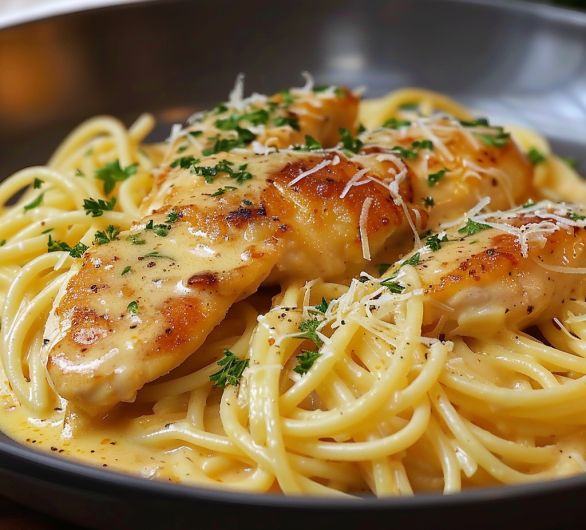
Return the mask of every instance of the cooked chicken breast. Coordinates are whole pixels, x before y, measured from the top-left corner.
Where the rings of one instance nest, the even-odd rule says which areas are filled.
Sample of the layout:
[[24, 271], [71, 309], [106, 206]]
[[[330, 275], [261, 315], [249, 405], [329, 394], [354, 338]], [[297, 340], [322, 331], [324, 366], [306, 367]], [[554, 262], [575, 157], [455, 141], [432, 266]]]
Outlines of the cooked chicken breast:
[[[502, 128], [489, 126], [485, 120], [463, 123], [451, 117], [442, 115], [438, 117], [422, 118], [411, 121], [390, 121], [389, 127], [365, 132], [361, 137], [367, 151], [375, 151], [383, 147], [397, 153], [408, 167], [414, 196], [414, 203], [425, 207], [429, 215], [429, 228], [436, 228], [440, 223], [457, 218], [476, 204], [482, 197], [491, 196], [490, 209], [495, 210], [508, 209], [522, 203], [533, 194], [532, 185], [533, 167], [512, 139]], [[430, 149], [424, 146], [429, 142], [434, 146]]]
[[[443, 332], [471, 336], [484, 336], [497, 332], [505, 327], [523, 329], [544, 318], [551, 318], [564, 299], [572, 298], [578, 286], [575, 274], [571, 274], [571, 267], [586, 267], [586, 232], [583, 221], [576, 221], [576, 212], [563, 206], [545, 205], [532, 211], [500, 214], [481, 223], [470, 223], [459, 229], [453, 229], [437, 237], [433, 248], [441, 247], [435, 252], [426, 247], [421, 253], [417, 268], [428, 300], [424, 315], [424, 324], [430, 328], [434, 327], [440, 318], [444, 319]], [[500, 227], [490, 229], [484, 222]]]
[[[158, 175], [155, 189], [144, 205], [145, 217], [106, 244], [94, 246], [86, 252], [79, 272], [73, 276], [57, 300], [46, 333], [47, 370], [58, 392], [75, 406], [92, 414], [103, 413], [120, 401], [131, 401], [142, 386], [179, 365], [200, 346], [212, 329], [221, 322], [230, 306], [255, 291], [262, 283], [312, 279], [341, 280], [357, 274], [369, 259], [383, 253], [397, 257], [399, 249], [412, 242], [412, 230], [424, 231], [427, 215], [420, 207], [421, 188], [426, 168], [433, 170], [449, 158], [450, 173], [466, 172], [469, 157], [497, 172], [501, 163], [509, 169], [502, 176], [515, 191], [512, 201], [525, 194], [527, 164], [514, 146], [476, 151], [458, 138], [448, 141], [450, 158], [427, 139], [415, 147], [416, 135], [398, 139], [413, 152], [396, 149], [393, 140], [384, 140], [384, 132], [362, 142], [352, 135], [356, 119], [356, 98], [344, 88], [321, 91], [294, 90], [269, 98], [254, 96], [243, 102], [239, 93], [232, 95], [231, 102], [195, 119], [191, 127], [173, 138], [167, 160]], [[470, 196], [451, 203], [447, 191], [437, 205], [450, 213], [434, 214], [436, 219], [460, 215], [472, 204]], [[486, 189], [499, 205], [505, 193], [491, 183]], [[342, 146], [324, 151], [340, 139], [336, 131], [342, 132]], [[302, 142], [302, 148], [276, 150]]]

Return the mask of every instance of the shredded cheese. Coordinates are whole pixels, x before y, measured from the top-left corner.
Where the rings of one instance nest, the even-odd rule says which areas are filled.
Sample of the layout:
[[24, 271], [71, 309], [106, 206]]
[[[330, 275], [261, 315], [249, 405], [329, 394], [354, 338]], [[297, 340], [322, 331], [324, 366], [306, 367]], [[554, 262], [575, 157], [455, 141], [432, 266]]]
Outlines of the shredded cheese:
[[361, 211], [359, 221], [359, 231], [361, 240], [363, 257], [367, 260], [371, 260], [371, 256], [368, 238], [367, 224], [368, 214], [373, 201], [373, 197], [369, 197], [364, 200]]
[[332, 160], [326, 159], [328, 160], [324, 160], [312, 168], [308, 170], [301, 173], [287, 185], [291, 187], [306, 177], [312, 174], [317, 172], [331, 164], [332, 164]]

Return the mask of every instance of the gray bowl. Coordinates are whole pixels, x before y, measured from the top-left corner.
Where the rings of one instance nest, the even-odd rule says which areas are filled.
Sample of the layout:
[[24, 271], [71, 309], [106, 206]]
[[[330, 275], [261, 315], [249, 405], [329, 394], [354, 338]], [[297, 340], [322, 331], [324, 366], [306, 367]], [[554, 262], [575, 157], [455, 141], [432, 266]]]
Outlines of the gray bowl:
[[[153, 139], [164, 139], [171, 123], [226, 97], [238, 71], [247, 73], [247, 89], [268, 92], [300, 83], [299, 71], [310, 70], [319, 82], [367, 85], [372, 97], [401, 86], [417, 85], [449, 93], [495, 121], [520, 123], [543, 131], [562, 155], [577, 158], [586, 168], [586, 14], [543, 6], [498, 2], [464, 2], [451, 0], [302, 0], [285, 2], [250, 0], [246, 2], [173, 0], [134, 3], [12, 24], [0, 21], [0, 176], [25, 166], [44, 162], [63, 136], [81, 120], [99, 113], [113, 113], [128, 121], [147, 109], [161, 120]], [[71, 462], [22, 446], [0, 435], [0, 494], [59, 517], [95, 528], [271, 528], [412, 528], [489, 529], [516, 524], [534, 529], [581, 527], [581, 509], [586, 492], [586, 476], [522, 486], [481, 489], [450, 496], [423, 495], [412, 498], [361, 499], [354, 502], [325, 499], [229, 493], [149, 481]]]

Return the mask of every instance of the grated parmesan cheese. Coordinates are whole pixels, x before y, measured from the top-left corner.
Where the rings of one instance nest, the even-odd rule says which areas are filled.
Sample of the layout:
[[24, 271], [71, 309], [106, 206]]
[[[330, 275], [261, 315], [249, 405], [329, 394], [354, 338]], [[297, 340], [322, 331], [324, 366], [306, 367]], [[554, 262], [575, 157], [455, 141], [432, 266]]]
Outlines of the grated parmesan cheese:
[[367, 260], [371, 260], [371, 256], [368, 239], [367, 222], [369, 210], [371, 206], [373, 201], [373, 197], [369, 197], [364, 200], [361, 211], [359, 221], [359, 231], [361, 240], [363, 257]]
[[317, 172], [331, 164], [332, 164], [332, 160], [324, 160], [312, 168], [308, 170], [301, 173], [288, 184], [289, 188], [294, 185], [301, 180], [310, 175]]

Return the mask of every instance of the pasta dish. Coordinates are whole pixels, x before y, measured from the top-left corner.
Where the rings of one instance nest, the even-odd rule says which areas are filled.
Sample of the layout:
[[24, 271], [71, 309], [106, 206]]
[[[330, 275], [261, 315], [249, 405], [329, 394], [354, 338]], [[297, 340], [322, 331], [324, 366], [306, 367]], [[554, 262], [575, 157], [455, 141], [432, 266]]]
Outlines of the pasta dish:
[[227, 100], [174, 126], [166, 143], [146, 143], [155, 120], [144, 114], [128, 129], [114, 117], [96, 117], [82, 124], [65, 139], [46, 166], [25, 168], [0, 183], [0, 299], [1, 305], [0, 430], [25, 445], [114, 470], [172, 482], [252, 492], [342, 496], [456, 492], [469, 488], [551, 479], [586, 472], [586, 186], [570, 163], [552, 153], [546, 140], [532, 130], [492, 124], [439, 93], [408, 88], [368, 101], [346, 87], [316, 86], [308, 75], [304, 87], [245, 97], [241, 75]]

